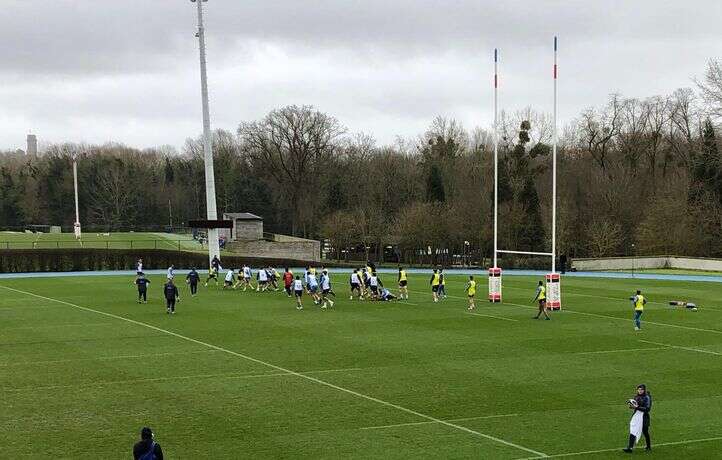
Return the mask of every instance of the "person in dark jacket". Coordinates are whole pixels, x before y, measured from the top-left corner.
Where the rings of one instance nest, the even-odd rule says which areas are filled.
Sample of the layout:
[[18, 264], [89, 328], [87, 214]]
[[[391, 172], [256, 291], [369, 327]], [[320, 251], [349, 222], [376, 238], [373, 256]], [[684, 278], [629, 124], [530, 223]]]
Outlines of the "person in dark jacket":
[[[652, 406], [652, 399], [651, 395], [647, 390], [645, 384], [640, 384], [637, 388], [637, 394], [633, 399], [633, 403], [631, 406], [635, 411], [639, 411], [643, 413], [643, 417], [642, 432], [645, 438], [646, 445], [645, 450], [651, 450], [651, 438], [649, 433], [650, 421], [650, 413]], [[623, 450], [628, 453], [631, 453], [636, 442], [636, 437], [630, 433], [628, 446]]]
[[189, 286], [192, 297], [196, 295], [199, 281], [200, 277], [194, 266], [186, 277], [186, 282]]
[[167, 310], [167, 314], [174, 314], [176, 301], [179, 300], [179, 292], [172, 279], [168, 279], [167, 283], [164, 286], [164, 296], [166, 300]]
[[135, 281], [134, 280], [134, 284], [137, 285], [138, 293], [138, 298], [137, 302], [139, 303], [144, 302], [142, 303], [147, 303], [147, 285], [150, 284], [150, 280], [145, 277], [143, 272], [139, 272]]
[[141, 429], [141, 440], [134, 445], [133, 452], [134, 460], [163, 460], [163, 453], [160, 445], [154, 441], [154, 435], [152, 431], [148, 426]]

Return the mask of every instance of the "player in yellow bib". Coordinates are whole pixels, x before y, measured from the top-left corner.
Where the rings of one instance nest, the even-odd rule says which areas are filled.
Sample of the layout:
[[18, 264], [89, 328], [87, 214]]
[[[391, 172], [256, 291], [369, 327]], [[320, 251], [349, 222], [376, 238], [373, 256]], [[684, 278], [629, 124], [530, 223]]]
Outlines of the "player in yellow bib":
[[474, 279], [473, 275], [469, 275], [469, 280], [465, 286], [465, 290], [467, 293], [469, 305], [467, 310], [475, 310], [475, 301], [474, 301], [476, 289], [476, 283]]
[[399, 291], [399, 300], [404, 300], [404, 299], [408, 300], [408, 281], [407, 274], [403, 267], [399, 267], [398, 279]]
[[646, 298], [642, 295], [640, 290], [636, 290], [636, 295], [630, 298], [634, 307], [634, 315], [635, 331], [641, 331], [641, 317], [644, 310], [644, 306], [647, 302]]
[[540, 316], [543, 312], [546, 321], [551, 319], [547, 313], [546, 302], [546, 289], [543, 281], [539, 281], [535, 296], [534, 301], [538, 301], [539, 310], [537, 315], [533, 318], [538, 320]]
[[438, 297], [438, 292], [441, 280], [440, 274], [439, 274], [437, 269], [433, 269], [433, 273], [430, 282], [431, 287], [432, 291], [432, 297], [434, 302], [438, 302], [439, 298]]

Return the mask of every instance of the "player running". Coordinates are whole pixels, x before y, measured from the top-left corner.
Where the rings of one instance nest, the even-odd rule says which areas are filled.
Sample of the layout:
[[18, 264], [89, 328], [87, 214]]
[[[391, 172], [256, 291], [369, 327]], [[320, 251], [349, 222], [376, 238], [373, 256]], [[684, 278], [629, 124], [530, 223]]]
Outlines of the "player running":
[[292, 297], [292, 287], [294, 279], [294, 277], [292, 271], [287, 267], [286, 266], [283, 276], [284, 285], [284, 289], [286, 293], [289, 298]]
[[293, 282], [293, 289], [297, 304], [297, 310], [303, 310], [302, 300], [304, 289], [303, 283], [299, 276], [296, 276]]
[[358, 269], [354, 269], [350, 276], [349, 280], [350, 286], [350, 300], [354, 300], [355, 291], [360, 301], [363, 297], [363, 292], [361, 286], [361, 280], [358, 273]]
[[231, 288], [231, 289], [235, 289], [234, 283], [235, 279], [235, 274], [233, 269], [228, 269], [225, 276], [224, 283], [224, 284], [222, 288], [223, 290]]
[[209, 281], [213, 280], [214, 281], [216, 286], [218, 285], [218, 268], [212, 265], [209, 269], [208, 274], [208, 276], [204, 284], [204, 288], [208, 286]]
[[398, 279], [399, 291], [399, 299], [404, 301], [404, 299], [408, 300], [408, 288], [407, 284], [408, 284], [407, 274], [403, 267], [399, 267]]
[[243, 291], [245, 292], [249, 286], [253, 291], [255, 289], [251, 281], [252, 277], [252, 270], [247, 264], [242, 267], [243, 279]]
[[546, 289], [543, 281], [539, 281], [535, 296], [533, 301], [538, 301], [539, 310], [537, 315], [533, 318], [538, 320], [540, 316], [543, 312], [546, 321], [551, 319], [547, 313], [546, 300]]
[[267, 270], [264, 268], [260, 268], [257, 272], [257, 283], [256, 292], [265, 292], [268, 288], [268, 278], [269, 278]]
[[318, 293], [319, 286], [318, 281], [315, 274], [309, 270], [307, 277], [307, 283], [306, 287], [309, 294], [314, 300], [314, 304], [318, 305], [321, 299]]
[[200, 275], [196, 271], [195, 267], [193, 267], [186, 277], [186, 284], [190, 287], [191, 296], [195, 296], [197, 292], [198, 284], [200, 279]]
[[331, 283], [330, 278], [328, 271], [324, 269], [321, 274], [320, 283], [321, 290], [323, 303], [321, 307], [323, 309], [327, 309], [327, 302], [332, 308], [335, 302], [330, 299], [329, 295], [335, 295], [331, 287]]
[[474, 279], [473, 275], [469, 275], [469, 280], [465, 286], [465, 291], [467, 294], [469, 305], [467, 310], [475, 310], [475, 302], [476, 282]]

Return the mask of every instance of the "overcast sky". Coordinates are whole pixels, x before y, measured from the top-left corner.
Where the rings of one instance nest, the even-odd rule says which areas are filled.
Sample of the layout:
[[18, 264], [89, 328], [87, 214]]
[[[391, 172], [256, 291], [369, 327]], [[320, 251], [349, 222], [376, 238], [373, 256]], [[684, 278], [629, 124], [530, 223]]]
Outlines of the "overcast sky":
[[[456, 118], [467, 127], [488, 126], [492, 117], [493, 47], [500, 48], [500, 106], [511, 111], [527, 106], [552, 111], [552, 36], [559, 35], [559, 105], [561, 121], [568, 121], [585, 108], [602, 104], [611, 92], [640, 97], [669, 93], [678, 87], [692, 86], [691, 77], [702, 74], [709, 58], [722, 57], [722, 2], [706, 0], [493, 1], [481, 0], [212, 0], [205, 4], [212, 127], [235, 130], [240, 121], [260, 118], [271, 109], [290, 104], [310, 104], [337, 117], [351, 131], [373, 134], [381, 144], [392, 143], [397, 135], [408, 138], [422, 133], [436, 114]], [[37, 133], [40, 142], [122, 142], [139, 148], [168, 144], [178, 147], [201, 131], [199, 75], [195, 4], [187, 0], [2, 0], [0, 15], [0, 149], [24, 147], [27, 132]]]

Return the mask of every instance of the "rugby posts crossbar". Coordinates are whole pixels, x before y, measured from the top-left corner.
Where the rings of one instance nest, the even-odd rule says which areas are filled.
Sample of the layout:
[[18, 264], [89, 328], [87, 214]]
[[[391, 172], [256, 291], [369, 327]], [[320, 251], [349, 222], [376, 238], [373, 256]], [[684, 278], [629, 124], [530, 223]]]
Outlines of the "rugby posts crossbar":
[[535, 252], [525, 251], [503, 250], [497, 250], [494, 252], [501, 253], [518, 254], [529, 255], [550, 256], [554, 255], [550, 251], [549, 253], [545, 252]]

